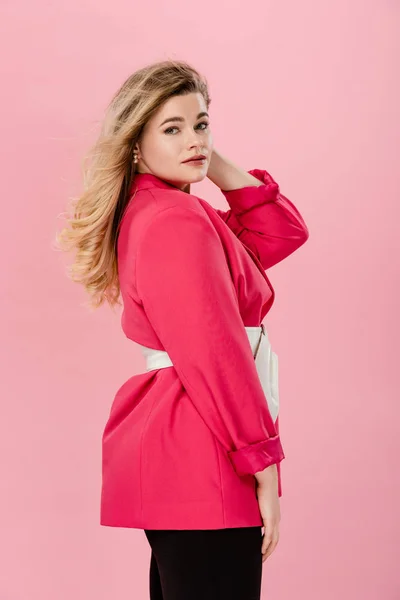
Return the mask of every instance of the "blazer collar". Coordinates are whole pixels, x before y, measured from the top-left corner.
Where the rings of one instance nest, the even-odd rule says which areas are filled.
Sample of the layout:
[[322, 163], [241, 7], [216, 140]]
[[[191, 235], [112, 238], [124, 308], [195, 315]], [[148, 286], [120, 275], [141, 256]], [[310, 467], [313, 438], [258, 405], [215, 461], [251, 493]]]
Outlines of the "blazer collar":
[[133, 193], [136, 190], [153, 188], [154, 187], [164, 189], [171, 189], [178, 190], [179, 188], [170, 184], [156, 176], [152, 174], [148, 173], [138, 173], [134, 175], [134, 176], [130, 191]]

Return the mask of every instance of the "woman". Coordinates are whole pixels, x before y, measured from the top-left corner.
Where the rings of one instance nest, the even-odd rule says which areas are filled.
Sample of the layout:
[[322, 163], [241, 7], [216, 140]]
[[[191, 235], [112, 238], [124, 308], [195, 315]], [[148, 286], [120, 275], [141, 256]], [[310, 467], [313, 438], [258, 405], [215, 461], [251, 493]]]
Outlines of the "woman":
[[[146, 371], [130, 378], [117, 392], [103, 434], [101, 525], [144, 529], [151, 548], [150, 593], [152, 600], [226, 599], [254, 600], [260, 597], [262, 564], [277, 546], [279, 535], [281, 483], [280, 464], [284, 457], [278, 423], [277, 359], [261, 322], [272, 306], [275, 293], [264, 271], [292, 253], [308, 239], [308, 229], [296, 207], [280, 193], [279, 187], [266, 170], [245, 171], [220, 154], [214, 146], [209, 117], [210, 96], [205, 79], [185, 62], [166, 61], [148, 66], [130, 76], [111, 102], [86, 175], [86, 187], [75, 208], [70, 230], [64, 230], [59, 238], [78, 251], [70, 275], [85, 286], [95, 307], [107, 300], [111, 307], [123, 300], [122, 328], [126, 336], [140, 345], [146, 360]], [[217, 210], [190, 192], [190, 185], [207, 177], [220, 188], [231, 208], [227, 211]]]

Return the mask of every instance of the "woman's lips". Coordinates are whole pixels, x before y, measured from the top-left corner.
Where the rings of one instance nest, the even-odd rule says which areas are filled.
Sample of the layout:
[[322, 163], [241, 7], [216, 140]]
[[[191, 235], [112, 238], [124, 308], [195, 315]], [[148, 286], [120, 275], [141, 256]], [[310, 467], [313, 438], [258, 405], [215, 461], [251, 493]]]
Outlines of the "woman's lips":
[[186, 161], [182, 164], [184, 164], [192, 166], [199, 166], [203, 165], [206, 161], [206, 159], [204, 158], [202, 159], [198, 159]]

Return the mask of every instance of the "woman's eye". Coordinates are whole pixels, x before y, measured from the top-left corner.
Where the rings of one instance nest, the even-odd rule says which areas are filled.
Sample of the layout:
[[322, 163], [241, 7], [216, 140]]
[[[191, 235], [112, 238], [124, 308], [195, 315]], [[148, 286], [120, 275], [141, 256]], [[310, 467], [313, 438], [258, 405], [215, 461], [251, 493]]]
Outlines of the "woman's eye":
[[168, 133], [172, 130], [175, 129], [177, 129], [177, 127], [170, 127], [168, 128], [163, 132], [167, 134]]
[[[164, 131], [165, 134], [169, 134], [172, 133], [172, 130], [179, 129], [175, 126], [172, 126], [168, 128]], [[200, 130], [203, 130], [208, 129], [209, 123], [205, 122], [202, 122], [197, 125], [198, 129], [200, 126], [200, 125], [204, 125], [205, 127]]]

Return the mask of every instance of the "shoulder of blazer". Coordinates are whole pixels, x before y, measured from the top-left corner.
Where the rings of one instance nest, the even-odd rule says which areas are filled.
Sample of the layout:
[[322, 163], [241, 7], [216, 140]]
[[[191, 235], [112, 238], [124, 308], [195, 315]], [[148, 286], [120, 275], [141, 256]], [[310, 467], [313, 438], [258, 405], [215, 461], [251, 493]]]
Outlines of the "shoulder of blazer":
[[202, 213], [202, 209], [200, 201], [195, 195], [184, 192], [178, 189], [162, 189], [154, 187], [146, 190], [152, 197], [155, 203], [156, 212], [162, 211], [166, 208], [174, 207], [189, 208], [196, 211], [201, 214]]
[[119, 237], [120, 242], [128, 238], [132, 238], [132, 243], [136, 246], [152, 224], [158, 223], [160, 219], [164, 222], [163, 226], [174, 226], [174, 221], [180, 221], [183, 214], [193, 215], [193, 221], [206, 221], [208, 225], [212, 225], [208, 215], [204, 209], [199, 198], [191, 194], [172, 189], [148, 188], [138, 190], [130, 200], [121, 222]]

